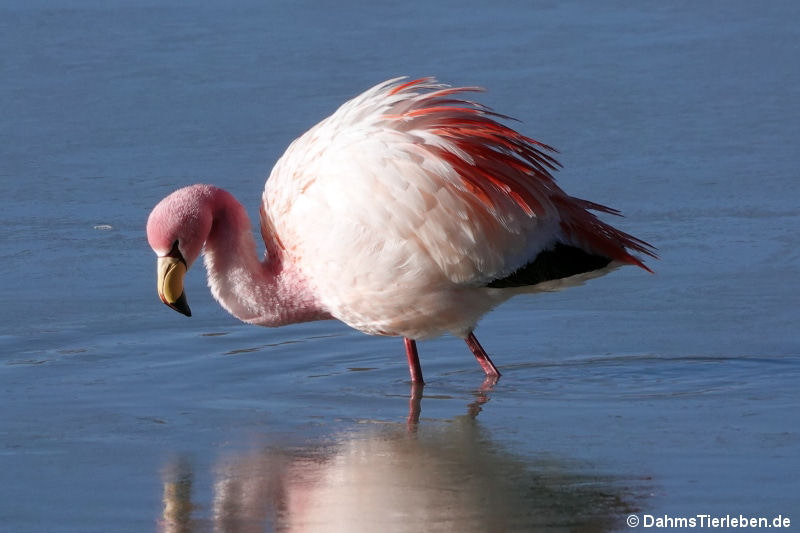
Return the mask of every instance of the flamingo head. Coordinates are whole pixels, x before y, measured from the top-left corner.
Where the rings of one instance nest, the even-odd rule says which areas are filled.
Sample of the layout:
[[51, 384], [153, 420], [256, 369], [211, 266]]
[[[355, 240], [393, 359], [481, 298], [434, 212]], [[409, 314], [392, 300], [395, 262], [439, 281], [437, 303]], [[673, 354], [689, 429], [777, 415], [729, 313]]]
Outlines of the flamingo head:
[[157, 288], [160, 299], [171, 308], [187, 316], [192, 316], [183, 288], [185, 274], [194, 261], [199, 257], [212, 226], [212, 211], [210, 205], [214, 187], [194, 185], [177, 190], [160, 201], [151, 212], [147, 224], [147, 232], [148, 242], [157, 255]]

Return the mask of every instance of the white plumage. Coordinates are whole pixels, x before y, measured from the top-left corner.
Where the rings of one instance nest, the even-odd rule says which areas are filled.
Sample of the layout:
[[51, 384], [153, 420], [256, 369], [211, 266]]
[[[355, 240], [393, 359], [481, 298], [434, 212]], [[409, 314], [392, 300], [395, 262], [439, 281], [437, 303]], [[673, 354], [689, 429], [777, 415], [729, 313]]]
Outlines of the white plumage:
[[[466, 165], [474, 165], [474, 158], [450, 139], [434, 132], [438, 116], [407, 114], [439, 105], [434, 91], [446, 91], [439, 99], [451, 97], [449, 89], [430, 80], [423, 80], [402, 91], [394, 92], [399, 80], [389, 80], [353, 99], [292, 143], [267, 179], [264, 195], [265, 212], [286, 250], [307, 276], [324, 306], [338, 319], [366, 333], [392, 335], [421, 339], [449, 332], [464, 338], [483, 314], [514, 294], [536, 288], [496, 289], [485, 287], [491, 281], [508, 275], [532, 260], [540, 251], [565, 237], [559, 226], [559, 212], [546, 196], [538, 195], [542, 208], [531, 214], [500, 189], [490, 189], [492, 205], [483, 204], [467, 188], [458, 169], [430, 148], [442, 148], [463, 160]], [[448, 117], [459, 112], [470, 120], [489, 117], [486, 107], [461, 101], [470, 111], [447, 110]], [[531, 194], [538, 194], [538, 188], [530, 186]]]

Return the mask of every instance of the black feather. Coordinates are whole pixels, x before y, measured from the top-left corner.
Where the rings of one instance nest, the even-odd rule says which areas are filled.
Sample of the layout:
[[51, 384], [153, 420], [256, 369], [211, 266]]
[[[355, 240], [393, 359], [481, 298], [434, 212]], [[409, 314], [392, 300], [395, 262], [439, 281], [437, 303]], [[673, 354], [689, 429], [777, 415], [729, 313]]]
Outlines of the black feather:
[[493, 288], [504, 288], [529, 286], [548, 281], [561, 279], [576, 275], [601, 269], [607, 266], [612, 260], [607, 257], [587, 252], [577, 247], [557, 242], [554, 247], [539, 253], [533, 261], [518, 269], [508, 276], [491, 281], [487, 286]]

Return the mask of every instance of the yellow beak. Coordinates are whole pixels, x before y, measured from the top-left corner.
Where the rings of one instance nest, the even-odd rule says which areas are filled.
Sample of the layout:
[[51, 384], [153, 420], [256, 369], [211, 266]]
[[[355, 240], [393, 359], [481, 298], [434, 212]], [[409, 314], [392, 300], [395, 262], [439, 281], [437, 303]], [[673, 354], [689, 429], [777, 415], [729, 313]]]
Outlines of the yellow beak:
[[164, 257], [159, 257], [157, 261], [157, 288], [160, 299], [167, 305], [173, 309], [187, 316], [191, 316], [191, 312], [187, 302], [183, 287], [183, 281], [187, 268], [183, 260], [173, 257], [168, 256]]

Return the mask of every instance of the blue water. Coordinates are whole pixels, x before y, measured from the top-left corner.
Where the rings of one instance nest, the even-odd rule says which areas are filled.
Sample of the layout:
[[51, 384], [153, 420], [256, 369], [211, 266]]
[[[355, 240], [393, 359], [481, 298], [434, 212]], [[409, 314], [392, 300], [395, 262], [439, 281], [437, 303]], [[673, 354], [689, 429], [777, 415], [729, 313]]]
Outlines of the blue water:
[[[129, 4], [94, 1], [10, 2], [0, 7], [0, 412], [0, 524], [7, 531], [573, 531], [625, 531], [628, 514], [787, 516], [800, 524], [798, 433], [800, 222], [797, 147], [800, 119], [800, 4], [786, 0], [767, 3], [411, 2], [371, 5], [355, 2], [217, 3], [176, 1]], [[210, 299], [200, 265], [189, 272], [186, 289], [195, 315], [190, 320], [167, 309], [156, 298], [154, 257], [146, 242], [143, 225], [152, 206], [175, 187], [197, 182], [213, 182], [237, 195], [256, 219], [264, 178], [289, 142], [352, 96], [386, 78], [406, 74], [489, 88], [480, 100], [521, 120], [520, 130], [561, 150], [560, 183], [571, 193], [622, 209], [620, 227], [655, 244], [662, 254], [654, 276], [630, 267], [566, 292], [513, 300], [485, 318], [476, 333], [505, 375], [492, 389], [481, 388], [482, 374], [461, 342], [448, 337], [419, 345], [427, 382], [416, 408], [399, 340], [365, 336], [333, 321], [270, 330], [239, 324]]]

